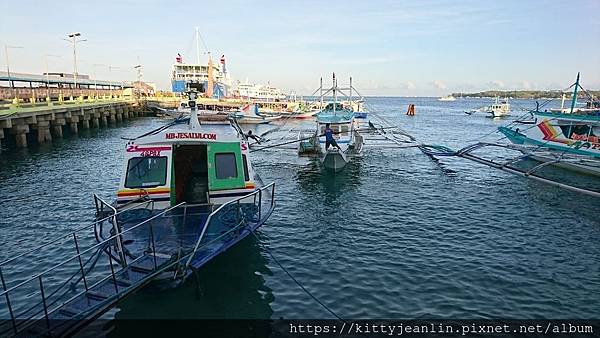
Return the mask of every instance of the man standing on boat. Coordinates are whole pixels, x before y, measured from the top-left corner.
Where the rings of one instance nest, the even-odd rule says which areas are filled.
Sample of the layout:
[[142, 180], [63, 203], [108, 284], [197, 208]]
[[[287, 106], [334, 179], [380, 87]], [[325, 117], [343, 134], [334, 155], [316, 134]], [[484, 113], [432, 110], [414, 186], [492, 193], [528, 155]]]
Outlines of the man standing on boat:
[[341, 151], [343, 150], [339, 147], [333, 136], [333, 131], [330, 127], [330, 125], [331, 124], [327, 123], [324, 132], [326, 140], [326, 150], [328, 149], [330, 145], [336, 147]]
[[262, 138], [261, 137], [256, 135], [252, 133], [252, 130], [249, 130], [247, 134], [245, 135], [247, 139], [251, 139], [256, 140], [254, 141], [259, 144], [262, 142], [260, 142]]

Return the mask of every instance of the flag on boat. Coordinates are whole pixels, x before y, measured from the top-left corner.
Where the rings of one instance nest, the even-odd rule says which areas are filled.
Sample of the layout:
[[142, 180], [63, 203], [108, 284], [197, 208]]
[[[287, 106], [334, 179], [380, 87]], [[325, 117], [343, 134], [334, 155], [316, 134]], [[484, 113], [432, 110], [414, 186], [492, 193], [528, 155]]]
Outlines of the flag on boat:
[[178, 63], [182, 63], [182, 57], [180, 53], [178, 53], [176, 58], [176, 62]]

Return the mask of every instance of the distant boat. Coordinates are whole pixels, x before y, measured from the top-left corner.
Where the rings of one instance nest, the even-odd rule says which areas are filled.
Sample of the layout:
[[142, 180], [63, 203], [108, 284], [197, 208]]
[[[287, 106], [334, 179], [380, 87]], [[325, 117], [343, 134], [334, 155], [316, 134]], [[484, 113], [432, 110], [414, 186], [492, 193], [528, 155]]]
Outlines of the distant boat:
[[465, 111], [466, 114], [471, 115], [475, 113], [481, 112], [485, 113], [490, 114], [489, 117], [496, 118], [506, 116], [510, 114], [510, 105], [507, 99], [500, 101], [498, 96], [494, 103], [488, 106], [483, 107], [469, 111]]
[[258, 104], [248, 104], [241, 108], [239, 112], [235, 112], [230, 115], [230, 117], [237, 121], [240, 124], [265, 124], [269, 123], [274, 120], [281, 118], [281, 116], [263, 116], [259, 114]]
[[451, 95], [449, 95], [447, 96], [438, 98], [438, 101], [454, 101], [457, 99]]
[[510, 104], [508, 103], [508, 99], [507, 99], [500, 101], [498, 96], [496, 99], [495, 103], [487, 107], [486, 108], [485, 112], [489, 114], [494, 118], [498, 117], [502, 117], [510, 114]]

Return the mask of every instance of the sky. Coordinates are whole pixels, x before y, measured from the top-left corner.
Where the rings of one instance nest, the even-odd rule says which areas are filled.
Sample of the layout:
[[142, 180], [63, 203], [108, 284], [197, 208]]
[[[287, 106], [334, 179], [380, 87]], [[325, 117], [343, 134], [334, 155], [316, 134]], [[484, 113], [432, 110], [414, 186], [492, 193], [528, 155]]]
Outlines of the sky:
[[[577, 72], [581, 72], [581, 83], [588, 89], [600, 89], [600, 0], [504, 0], [432, 1], [420, 0], [236, 1], [169, 1], [147, 0], [60, 1], [2, 0], [0, 4], [0, 44], [11, 46], [8, 50], [11, 72], [42, 74], [45, 54], [50, 72], [73, 72], [73, 50], [70, 42], [63, 40], [70, 32], [80, 32], [85, 41], [78, 43], [78, 73], [91, 75], [103, 80], [130, 81], [136, 79], [135, 64], [143, 65], [142, 81], [157, 83], [158, 89], [169, 90], [172, 66], [179, 52], [187, 63], [196, 61], [195, 26], [201, 31], [200, 58], [205, 61], [209, 51], [216, 62], [224, 53], [232, 80], [269, 83], [288, 93], [294, 91], [301, 95], [311, 94], [319, 85], [320, 76], [328, 84], [334, 71], [340, 84], [352, 76], [354, 86], [364, 95], [397, 96], [440, 96], [455, 92], [470, 92], [495, 89], [564, 89], [574, 82]], [[0, 69], [6, 70], [6, 55], [3, 47], [0, 52]]]

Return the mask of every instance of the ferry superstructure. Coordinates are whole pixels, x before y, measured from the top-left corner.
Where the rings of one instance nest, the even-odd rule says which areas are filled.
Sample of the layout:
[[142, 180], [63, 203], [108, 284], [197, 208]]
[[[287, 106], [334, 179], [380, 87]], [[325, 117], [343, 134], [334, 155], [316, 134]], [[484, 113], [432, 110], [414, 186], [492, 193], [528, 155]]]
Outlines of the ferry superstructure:
[[282, 100], [286, 98], [286, 95], [281, 92], [281, 90], [268, 84], [266, 85], [250, 83], [239, 83], [237, 86], [237, 90], [241, 98], [249, 99], [254, 100]]

